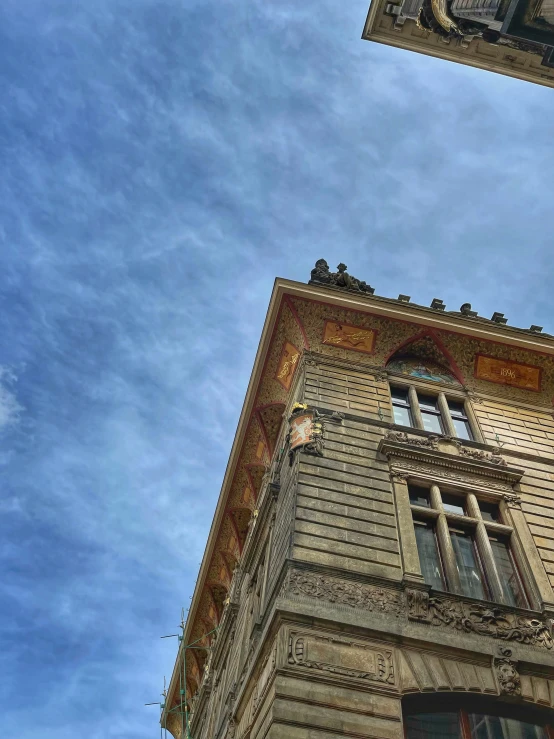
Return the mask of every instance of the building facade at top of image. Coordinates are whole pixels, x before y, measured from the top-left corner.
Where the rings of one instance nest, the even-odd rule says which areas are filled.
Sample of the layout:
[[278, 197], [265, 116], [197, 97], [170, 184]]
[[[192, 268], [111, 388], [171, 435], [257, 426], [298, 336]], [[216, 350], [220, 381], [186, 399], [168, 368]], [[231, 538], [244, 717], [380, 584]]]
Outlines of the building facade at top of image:
[[375, 296], [370, 285], [349, 275], [344, 264], [333, 273], [324, 260], [318, 260], [308, 284], [276, 280], [215, 516], [161, 716], [162, 726], [175, 737], [209, 739], [554, 739], [554, 416], [554, 339], [538, 327], [512, 328], [501, 313], [483, 319], [467, 304], [452, 312], [436, 297], [429, 306], [414, 305], [407, 295], [393, 299]]
[[549, 86], [554, 88], [554, 0], [371, 0], [363, 38], [454, 61]]

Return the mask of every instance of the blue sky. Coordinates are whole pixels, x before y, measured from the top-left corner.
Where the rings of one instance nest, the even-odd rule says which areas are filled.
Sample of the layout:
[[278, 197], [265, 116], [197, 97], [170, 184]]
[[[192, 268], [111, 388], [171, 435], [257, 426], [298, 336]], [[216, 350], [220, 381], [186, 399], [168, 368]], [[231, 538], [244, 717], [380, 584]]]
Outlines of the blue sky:
[[306, 2], [247, 0], [225, 3], [208, 0], [3, 0], [0, 9], [0, 278], [1, 298], [0, 415], [1, 637], [0, 736], [40, 739], [139, 739], [158, 736], [157, 711], [142, 704], [157, 700], [174, 662], [176, 643], [158, 638], [174, 631], [192, 592], [275, 276], [306, 281], [316, 258], [347, 262], [351, 272], [387, 297], [405, 293], [426, 304], [438, 296], [453, 310], [468, 300], [483, 316], [502, 310], [514, 325], [537, 323], [552, 331], [553, 90], [361, 41], [368, 0]]

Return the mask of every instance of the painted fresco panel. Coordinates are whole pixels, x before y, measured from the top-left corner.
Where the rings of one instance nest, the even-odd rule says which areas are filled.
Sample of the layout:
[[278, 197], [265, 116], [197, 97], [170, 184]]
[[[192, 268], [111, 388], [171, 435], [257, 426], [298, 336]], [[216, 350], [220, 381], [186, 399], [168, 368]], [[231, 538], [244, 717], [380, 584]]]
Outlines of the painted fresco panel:
[[487, 381], [535, 391], [540, 391], [541, 385], [541, 369], [537, 367], [482, 355], [477, 355], [475, 362], [475, 378]]
[[349, 325], [340, 322], [332, 321], [326, 321], [324, 329], [323, 343], [369, 354], [373, 352], [375, 340], [375, 331], [357, 326]]
[[295, 370], [300, 356], [300, 350], [286, 340], [278, 366], [276, 376], [277, 381], [288, 391], [290, 388], [294, 375]]

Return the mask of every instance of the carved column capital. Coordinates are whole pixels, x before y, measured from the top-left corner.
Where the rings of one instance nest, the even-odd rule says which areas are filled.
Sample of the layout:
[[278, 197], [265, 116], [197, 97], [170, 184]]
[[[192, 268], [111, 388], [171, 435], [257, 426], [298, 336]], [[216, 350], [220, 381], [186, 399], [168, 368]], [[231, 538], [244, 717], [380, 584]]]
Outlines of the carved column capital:
[[521, 510], [522, 506], [522, 501], [520, 497], [514, 494], [505, 493], [502, 496], [503, 499], [507, 504], [510, 507], [516, 508]]
[[394, 483], [402, 484], [403, 483], [407, 483], [408, 477], [407, 473], [392, 470], [390, 474], [391, 480]]

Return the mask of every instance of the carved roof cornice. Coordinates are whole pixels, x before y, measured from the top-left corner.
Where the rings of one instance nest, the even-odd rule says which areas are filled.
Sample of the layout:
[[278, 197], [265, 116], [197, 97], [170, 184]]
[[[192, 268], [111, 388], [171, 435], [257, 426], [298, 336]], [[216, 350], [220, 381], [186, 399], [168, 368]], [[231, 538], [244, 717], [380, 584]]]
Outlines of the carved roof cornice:
[[507, 485], [512, 486], [521, 480], [525, 470], [504, 466], [486, 461], [462, 457], [458, 454], [441, 451], [428, 447], [417, 446], [409, 441], [407, 443], [390, 440], [385, 438], [380, 442], [378, 450], [388, 458], [390, 462], [394, 463], [395, 469], [405, 467], [402, 462], [416, 462], [421, 468], [428, 467], [431, 473], [434, 468], [442, 471], [447, 470], [459, 473], [469, 479], [476, 477], [486, 478], [490, 481], [499, 481]]

